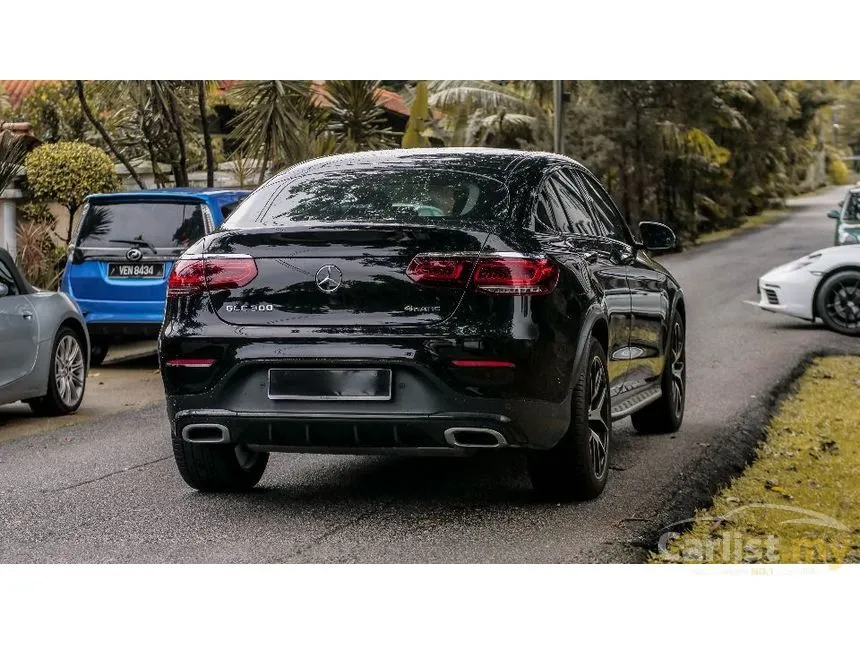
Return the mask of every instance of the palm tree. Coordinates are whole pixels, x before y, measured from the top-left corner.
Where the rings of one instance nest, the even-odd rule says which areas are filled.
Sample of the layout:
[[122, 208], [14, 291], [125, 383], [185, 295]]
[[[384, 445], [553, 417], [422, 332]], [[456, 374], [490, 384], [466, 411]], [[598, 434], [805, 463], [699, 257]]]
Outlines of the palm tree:
[[429, 138], [424, 134], [432, 122], [429, 106], [429, 98], [426, 81], [421, 80], [416, 86], [415, 92], [410, 105], [410, 114], [401, 144], [403, 148], [428, 147], [430, 143]]
[[17, 174], [27, 152], [27, 145], [24, 138], [15, 136], [10, 132], [2, 131], [0, 134], [0, 193], [2, 193], [9, 185]]
[[127, 158], [120, 150], [101, 122], [93, 113], [86, 98], [83, 82], [82, 80], [76, 80], [75, 82], [78, 95], [82, 110], [87, 118], [99, 133], [105, 143], [117, 159], [127, 169], [131, 176], [141, 189], [146, 189], [145, 185]]
[[197, 91], [198, 103], [206, 162], [207, 180], [207, 187], [214, 187], [214, 155], [212, 145], [212, 141], [208, 123], [208, 117], [207, 94], [212, 89], [213, 81], [207, 81], [199, 80], [195, 82]]
[[330, 129], [336, 136], [341, 149], [348, 151], [372, 150], [396, 147], [401, 133], [396, 133], [387, 126], [384, 112], [378, 104], [378, 95], [381, 81], [361, 80], [336, 80], [325, 82], [324, 95], [330, 105], [329, 110]]
[[523, 144], [530, 144], [539, 147], [549, 147], [552, 117], [552, 98], [551, 81], [514, 81], [502, 83], [494, 81], [474, 80], [470, 81], [429, 81], [429, 104], [444, 112], [442, 136], [449, 145], [464, 146], [479, 144], [509, 145], [517, 147]]
[[310, 83], [303, 81], [264, 80], [241, 82], [231, 93], [231, 99], [241, 111], [233, 120], [234, 127], [233, 136], [241, 142], [240, 147], [244, 154], [261, 158], [259, 177], [259, 184], [264, 181], [267, 168], [270, 164], [287, 164], [301, 159], [307, 147], [307, 140], [303, 135], [306, 130], [305, 112], [310, 104]]

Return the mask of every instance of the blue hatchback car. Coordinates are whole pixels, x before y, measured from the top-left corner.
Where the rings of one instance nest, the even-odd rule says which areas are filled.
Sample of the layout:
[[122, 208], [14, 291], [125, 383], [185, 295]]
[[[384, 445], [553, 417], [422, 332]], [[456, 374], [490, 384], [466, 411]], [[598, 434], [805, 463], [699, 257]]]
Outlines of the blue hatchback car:
[[62, 277], [61, 290], [77, 302], [85, 318], [91, 340], [91, 365], [100, 365], [112, 343], [122, 340], [156, 339], [163, 320], [167, 280], [175, 258], [193, 243], [219, 226], [250, 191], [242, 190], [172, 188], [123, 193], [90, 195], [84, 203]]

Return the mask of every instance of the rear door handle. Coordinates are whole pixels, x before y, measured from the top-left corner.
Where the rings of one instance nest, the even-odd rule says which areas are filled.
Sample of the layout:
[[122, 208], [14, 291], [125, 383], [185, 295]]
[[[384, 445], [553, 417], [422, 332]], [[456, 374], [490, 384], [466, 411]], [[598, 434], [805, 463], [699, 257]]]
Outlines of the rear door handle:
[[26, 320], [32, 320], [33, 316], [33, 312], [30, 312], [26, 311], [22, 313], [22, 317]]

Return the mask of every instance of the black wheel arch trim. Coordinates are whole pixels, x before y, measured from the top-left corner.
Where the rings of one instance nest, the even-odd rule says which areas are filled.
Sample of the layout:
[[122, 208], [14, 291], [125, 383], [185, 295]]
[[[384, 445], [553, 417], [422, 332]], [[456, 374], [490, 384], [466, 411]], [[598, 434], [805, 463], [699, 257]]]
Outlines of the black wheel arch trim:
[[[576, 377], [580, 372], [582, 368], [584, 359], [586, 360], [589, 347], [589, 342], [592, 337], [596, 326], [600, 324], [605, 327], [607, 336], [604, 348], [608, 358], [609, 352], [608, 332], [609, 328], [608, 316], [605, 310], [596, 304], [592, 304], [584, 313], [577, 341], [577, 345], [572, 372], [570, 377], [569, 390], [571, 395], [576, 382]], [[599, 339], [604, 345], [602, 335]]]

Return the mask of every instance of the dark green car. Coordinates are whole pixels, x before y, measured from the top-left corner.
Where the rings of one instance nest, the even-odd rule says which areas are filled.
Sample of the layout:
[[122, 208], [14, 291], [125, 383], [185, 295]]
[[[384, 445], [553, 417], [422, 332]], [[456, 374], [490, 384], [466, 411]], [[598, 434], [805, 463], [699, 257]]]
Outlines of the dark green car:
[[837, 220], [837, 225], [835, 235], [835, 245], [855, 244], [860, 242], [860, 186], [850, 189], [844, 200], [840, 204], [840, 208], [829, 211], [827, 216]]

